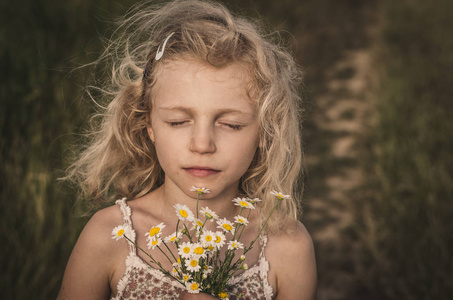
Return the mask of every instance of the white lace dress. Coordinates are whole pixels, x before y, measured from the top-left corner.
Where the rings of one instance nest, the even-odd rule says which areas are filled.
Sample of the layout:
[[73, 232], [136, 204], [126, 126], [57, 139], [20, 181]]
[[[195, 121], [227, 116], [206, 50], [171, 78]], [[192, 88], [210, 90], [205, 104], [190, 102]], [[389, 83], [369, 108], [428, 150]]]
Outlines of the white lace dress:
[[[118, 283], [118, 294], [111, 300], [128, 299], [151, 299], [174, 300], [179, 299], [179, 295], [183, 290], [181, 284], [174, 280], [167, 277], [159, 270], [152, 267], [138, 256], [136, 248], [133, 244], [129, 243], [129, 254], [126, 259], [126, 269], [125, 273]], [[264, 255], [264, 251], [267, 241], [266, 235], [260, 238], [261, 251], [258, 263], [241, 274], [237, 276], [233, 276], [229, 281], [229, 292], [236, 294], [242, 294], [240, 300], [254, 300], [258, 299], [269, 300], [273, 299], [273, 290], [268, 281], [268, 277], [269, 264]], [[115, 203], [120, 207], [123, 217], [124, 225], [128, 225], [132, 230], [130, 239], [135, 241], [136, 235], [131, 222], [131, 208], [127, 205], [125, 197]], [[228, 299], [233, 300], [239, 299], [232, 294]]]

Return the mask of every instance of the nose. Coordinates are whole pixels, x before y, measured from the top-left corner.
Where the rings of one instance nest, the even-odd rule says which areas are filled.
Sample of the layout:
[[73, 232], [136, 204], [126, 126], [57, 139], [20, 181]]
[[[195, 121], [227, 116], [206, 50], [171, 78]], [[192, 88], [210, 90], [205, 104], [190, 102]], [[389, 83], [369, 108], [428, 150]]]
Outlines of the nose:
[[214, 138], [214, 128], [208, 124], [196, 124], [193, 128], [192, 136], [190, 141], [189, 148], [192, 152], [200, 153], [201, 154], [205, 154], [214, 153], [216, 150], [216, 146]]

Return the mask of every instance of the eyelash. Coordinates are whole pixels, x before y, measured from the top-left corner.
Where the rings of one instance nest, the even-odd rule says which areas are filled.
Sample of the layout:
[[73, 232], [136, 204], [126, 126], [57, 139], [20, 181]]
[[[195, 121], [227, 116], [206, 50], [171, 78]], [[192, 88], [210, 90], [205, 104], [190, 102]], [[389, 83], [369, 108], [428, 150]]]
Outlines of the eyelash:
[[242, 125], [230, 124], [224, 124], [234, 130], [238, 130], [242, 129], [243, 126]]
[[171, 125], [169, 126], [177, 126], [182, 125], [187, 122], [185, 121], [180, 121], [178, 122], [167, 122]]
[[[234, 130], [239, 130], [243, 128], [243, 125], [231, 124], [224, 123], [222, 124]], [[184, 124], [188, 121], [181, 121], [177, 122], [168, 122], [172, 127], [179, 126]]]

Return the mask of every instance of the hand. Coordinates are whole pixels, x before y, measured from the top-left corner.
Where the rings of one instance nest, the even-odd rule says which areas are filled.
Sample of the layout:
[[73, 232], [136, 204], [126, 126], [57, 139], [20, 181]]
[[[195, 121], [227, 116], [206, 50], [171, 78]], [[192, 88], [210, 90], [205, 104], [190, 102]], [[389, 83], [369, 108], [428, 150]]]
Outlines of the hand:
[[212, 296], [204, 293], [192, 294], [191, 294], [187, 292], [184, 292], [180, 294], [179, 300], [210, 300], [214, 299], [218, 300], [218, 298]]

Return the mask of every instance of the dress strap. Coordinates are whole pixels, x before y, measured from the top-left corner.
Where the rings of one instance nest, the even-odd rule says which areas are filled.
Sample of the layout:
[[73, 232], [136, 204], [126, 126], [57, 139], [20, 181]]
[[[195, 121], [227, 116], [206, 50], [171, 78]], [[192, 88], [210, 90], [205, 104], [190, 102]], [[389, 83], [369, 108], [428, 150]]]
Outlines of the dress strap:
[[[123, 221], [123, 225], [129, 227], [130, 229], [130, 236], [127, 237], [135, 243], [136, 241], [136, 234], [134, 229], [133, 228], [131, 217], [131, 208], [127, 205], [126, 200], [126, 198], [122, 198], [124, 199], [118, 200], [114, 204], [118, 205], [122, 214]], [[136, 253], [136, 248], [134, 244], [128, 241], [129, 249], [130, 253]]]
[[260, 242], [261, 250], [259, 258], [259, 270], [260, 276], [263, 280], [263, 284], [264, 292], [266, 300], [271, 300], [273, 297], [273, 289], [268, 280], [269, 264], [270, 263], [266, 260], [265, 253], [265, 249], [267, 244], [268, 238], [266, 234], [264, 234], [260, 236]]
[[265, 257], [265, 256], [264, 252], [267, 244], [267, 236], [266, 234], [262, 234], [261, 236], [260, 234], [259, 240], [261, 249], [259, 259], [260, 257], [260, 259]]

